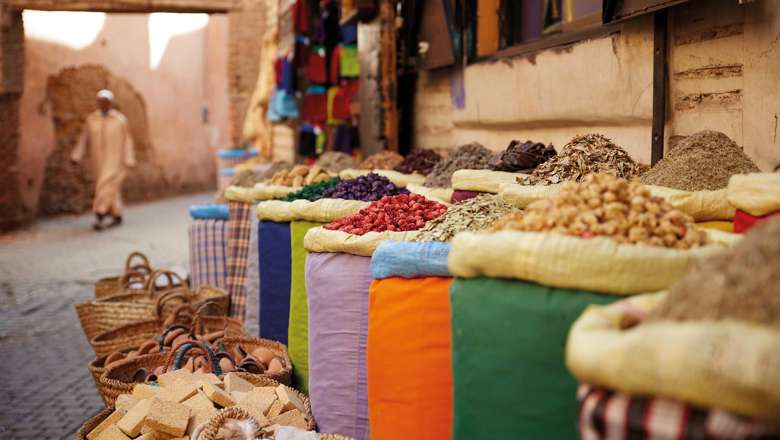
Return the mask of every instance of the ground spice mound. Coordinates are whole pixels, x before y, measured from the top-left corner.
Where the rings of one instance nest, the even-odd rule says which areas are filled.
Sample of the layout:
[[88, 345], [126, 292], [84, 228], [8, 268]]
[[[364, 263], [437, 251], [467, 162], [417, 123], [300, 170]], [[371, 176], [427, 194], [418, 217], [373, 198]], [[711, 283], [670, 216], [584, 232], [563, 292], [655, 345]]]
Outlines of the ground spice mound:
[[359, 169], [370, 170], [392, 170], [403, 161], [403, 156], [393, 151], [383, 151], [372, 155], [365, 159], [358, 167]]
[[630, 179], [641, 175], [647, 171], [647, 166], [634, 162], [625, 150], [615, 144], [605, 136], [598, 134], [576, 135], [569, 143], [564, 146], [560, 154], [551, 158], [537, 167], [529, 176], [518, 177], [517, 182], [524, 185], [545, 185], [556, 184], [568, 181], [581, 181], [589, 174], [607, 174], [626, 179]]
[[726, 187], [731, 176], [737, 174], [742, 174], [760, 171], [753, 161], [748, 157], [736, 143], [723, 133], [710, 130], [704, 130], [687, 137], [683, 140], [641, 178], [643, 183], [688, 191], [711, 190], [718, 190]]
[[504, 215], [515, 209], [504, 202], [496, 195], [483, 194], [451, 206], [444, 215], [428, 222], [414, 241], [436, 241], [449, 242], [458, 232], [469, 231], [476, 231], [488, 229], [495, 222]]
[[353, 168], [357, 165], [357, 161], [351, 156], [342, 152], [329, 151], [322, 154], [315, 163], [317, 165], [326, 170], [334, 173], [338, 173], [345, 169]]
[[629, 181], [605, 174], [587, 175], [581, 184], [571, 181], [564, 184], [555, 196], [532, 203], [528, 206], [521, 217], [500, 221], [505, 228], [533, 232], [553, 232], [585, 238], [600, 236], [610, 237], [619, 243], [660, 246], [678, 249], [686, 249], [707, 244], [706, 234], [696, 228], [691, 217], [675, 209], [666, 200], [651, 195], [648, 188], [637, 181]]
[[418, 149], [408, 154], [400, 164], [394, 168], [396, 171], [406, 174], [420, 173], [418, 174], [426, 175], [430, 173], [438, 162], [442, 160], [442, 157], [434, 151], [429, 149]]
[[461, 169], [485, 169], [489, 168], [489, 161], [492, 156], [492, 152], [477, 142], [468, 144], [459, 147], [447, 157], [439, 162], [435, 166], [424, 182], [424, 186], [429, 187], [451, 187], [451, 177], [454, 172]]
[[777, 288], [780, 284], [780, 218], [776, 218], [759, 225], [750, 230], [743, 240], [726, 253], [712, 257], [700, 262], [677, 284], [671, 289], [666, 299], [650, 313], [648, 320], [670, 320], [679, 321], [732, 319], [767, 325], [780, 329], [780, 293]]

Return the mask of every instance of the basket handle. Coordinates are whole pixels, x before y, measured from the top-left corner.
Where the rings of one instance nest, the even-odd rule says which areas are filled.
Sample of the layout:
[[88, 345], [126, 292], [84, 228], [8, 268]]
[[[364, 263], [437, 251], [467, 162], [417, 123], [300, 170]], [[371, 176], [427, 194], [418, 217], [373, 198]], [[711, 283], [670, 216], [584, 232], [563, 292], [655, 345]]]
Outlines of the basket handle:
[[147, 274], [144, 274], [143, 272], [131, 270], [131, 271], [126, 272], [120, 277], [119, 282], [119, 286], [122, 288], [129, 288], [133, 282], [138, 282], [142, 284], [145, 288], [147, 281]]
[[160, 352], [164, 351], [164, 343], [165, 339], [170, 332], [177, 329], [181, 329], [185, 330], [192, 336], [190, 327], [189, 327], [184, 324], [176, 324], [168, 325], [161, 334], [158, 339], [159, 350]]
[[[185, 322], [191, 323], [193, 318], [193, 313], [191, 303], [185, 302], [174, 309], [169, 316], [165, 318], [164, 327], [174, 324], [178, 323]], [[162, 312], [160, 309], [160, 313]]]
[[168, 356], [163, 369], [163, 373], [167, 372], [172, 366], [174, 371], [180, 368], [186, 354], [190, 349], [197, 348], [205, 352], [211, 368], [211, 372], [220, 377], [223, 373], [219, 365], [214, 352], [208, 345], [202, 342], [193, 340], [187, 340], [175, 347], [173, 349]]
[[[151, 272], [151, 266], [148, 258], [144, 254], [139, 251], [132, 251], [128, 256], [125, 263], [125, 272], [142, 269], [146, 270], [147, 272]], [[133, 266], [133, 259], [139, 259], [140, 263]]]
[[220, 410], [214, 417], [209, 420], [201, 434], [196, 437], [200, 440], [215, 440], [220, 429], [228, 419], [245, 420], [251, 420], [258, 426], [257, 421], [246, 411], [238, 407], [230, 407]]
[[220, 304], [216, 302], [212, 301], [207, 301], [200, 305], [196, 311], [193, 319], [192, 324], [193, 333], [198, 334], [202, 334], [202, 319], [205, 315], [205, 311], [209, 306], [213, 306], [218, 307], [219, 312], [223, 315], [226, 311], [225, 308]]
[[157, 297], [155, 307], [155, 316], [159, 319], [163, 319], [163, 309], [166, 303], [174, 299], [181, 299], [185, 305], [190, 303], [191, 297], [183, 292], [174, 290], [173, 291], [169, 291]]

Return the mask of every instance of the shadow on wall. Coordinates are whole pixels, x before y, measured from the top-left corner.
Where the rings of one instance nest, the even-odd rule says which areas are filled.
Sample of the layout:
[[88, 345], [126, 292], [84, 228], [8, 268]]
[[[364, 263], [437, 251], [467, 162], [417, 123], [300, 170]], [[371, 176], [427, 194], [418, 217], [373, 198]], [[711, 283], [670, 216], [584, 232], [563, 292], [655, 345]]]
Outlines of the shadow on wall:
[[[79, 165], [73, 165], [67, 160], [81, 133], [86, 116], [95, 109], [95, 93], [106, 87], [114, 92], [119, 110], [127, 116], [134, 139], [138, 166], [129, 171], [122, 190], [127, 202], [149, 200], [159, 197], [209, 189], [214, 186], [216, 167], [213, 148], [208, 139], [209, 127], [201, 118], [201, 109], [206, 100], [204, 28], [172, 35], [157, 57], [159, 64], [150, 67], [148, 16], [132, 14], [108, 14], [98, 33], [85, 46], [75, 47], [56, 41], [28, 36], [25, 94], [22, 116], [22, 141], [20, 163], [25, 189], [25, 205], [40, 216], [85, 212], [90, 209], [94, 190], [90, 160], [85, 160]], [[226, 122], [218, 121], [214, 125], [223, 132]], [[225, 107], [227, 107], [227, 91], [225, 87]]]

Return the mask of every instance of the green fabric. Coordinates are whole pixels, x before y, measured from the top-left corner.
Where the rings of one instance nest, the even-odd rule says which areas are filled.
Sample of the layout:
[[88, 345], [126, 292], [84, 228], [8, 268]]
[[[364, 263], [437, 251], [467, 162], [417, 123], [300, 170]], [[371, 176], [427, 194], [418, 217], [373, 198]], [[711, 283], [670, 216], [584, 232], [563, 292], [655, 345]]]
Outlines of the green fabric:
[[339, 61], [340, 75], [343, 77], [360, 77], [360, 63], [356, 46], [341, 45], [341, 52]]
[[288, 350], [293, 366], [293, 384], [304, 393], [308, 393], [308, 310], [305, 277], [305, 267], [306, 257], [308, 253], [304, 247], [303, 241], [307, 230], [323, 225], [319, 223], [300, 221], [294, 221], [290, 223], [291, 239], [291, 280], [290, 303], [290, 314], [288, 330]]
[[546, 287], [521, 281], [486, 278], [464, 279], [456, 278], [451, 287], [454, 401], [453, 440], [481, 439], [578, 439], [577, 425], [578, 405], [576, 396], [577, 382], [566, 369], [564, 361], [564, 347], [570, 326], [588, 304], [605, 304], [618, 300], [617, 296]]

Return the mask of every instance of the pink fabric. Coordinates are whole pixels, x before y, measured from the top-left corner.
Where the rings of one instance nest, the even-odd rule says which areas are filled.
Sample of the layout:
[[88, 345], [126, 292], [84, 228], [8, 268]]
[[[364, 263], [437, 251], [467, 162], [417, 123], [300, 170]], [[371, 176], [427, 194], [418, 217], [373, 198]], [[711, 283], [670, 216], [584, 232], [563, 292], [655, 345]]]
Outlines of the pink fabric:
[[309, 253], [306, 262], [306, 283], [309, 313], [309, 390], [313, 414], [320, 431], [337, 433], [360, 440], [369, 440], [366, 356], [369, 290], [371, 282], [370, 258], [338, 253]]

